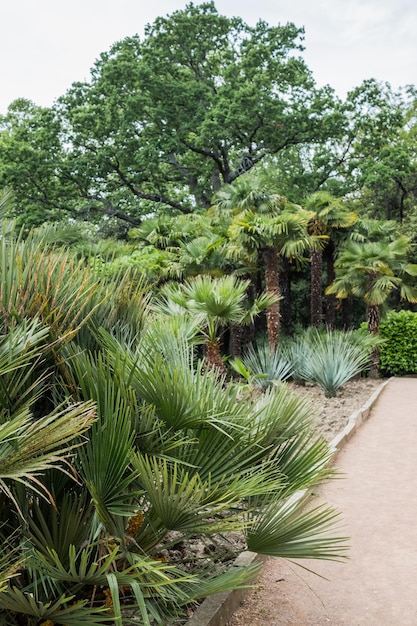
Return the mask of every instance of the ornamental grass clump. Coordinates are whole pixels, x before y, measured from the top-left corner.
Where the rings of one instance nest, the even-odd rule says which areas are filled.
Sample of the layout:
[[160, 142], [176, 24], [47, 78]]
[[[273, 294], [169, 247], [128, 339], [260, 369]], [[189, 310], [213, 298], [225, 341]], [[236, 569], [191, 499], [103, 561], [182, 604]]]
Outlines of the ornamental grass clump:
[[340, 387], [357, 375], [365, 371], [369, 367], [370, 357], [368, 344], [358, 342], [356, 336], [351, 332], [331, 331], [323, 332], [316, 329], [310, 329], [303, 336], [296, 340], [293, 346], [294, 359], [293, 364], [296, 377], [319, 386], [324, 392], [325, 396], [329, 398], [334, 397]]

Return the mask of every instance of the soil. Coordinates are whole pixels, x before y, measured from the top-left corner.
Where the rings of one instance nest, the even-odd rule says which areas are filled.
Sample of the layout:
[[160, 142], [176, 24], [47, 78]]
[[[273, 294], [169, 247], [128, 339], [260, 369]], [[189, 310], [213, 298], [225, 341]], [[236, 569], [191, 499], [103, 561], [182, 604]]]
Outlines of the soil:
[[303, 386], [289, 383], [289, 387], [296, 393], [305, 397], [307, 401], [311, 403], [312, 412], [315, 417], [315, 425], [318, 433], [324, 437], [329, 441], [345, 427], [351, 415], [365, 403], [377, 388], [383, 383], [383, 379], [358, 378], [347, 383], [337, 391], [336, 397], [332, 398], [326, 398], [323, 391], [318, 386], [307, 385]]

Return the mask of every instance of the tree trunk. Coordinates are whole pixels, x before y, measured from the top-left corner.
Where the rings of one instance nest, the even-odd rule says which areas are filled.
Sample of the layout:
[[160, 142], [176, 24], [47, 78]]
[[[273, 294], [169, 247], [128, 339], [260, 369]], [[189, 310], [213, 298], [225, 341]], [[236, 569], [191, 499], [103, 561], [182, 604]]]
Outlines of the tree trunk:
[[[378, 305], [369, 305], [368, 310], [368, 329], [371, 334], [377, 335], [379, 331], [380, 321], [380, 309]], [[372, 351], [371, 356], [371, 362], [369, 374], [369, 378], [378, 378], [379, 368], [379, 348], [375, 347]]]
[[[330, 241], [326, 249], [326, 286], [330, 285], [335, 279], [334, 261], [334, 244]], [[326, 326], [330, 329], [334, 329], [336, 321], [336, 294], [329, 294], [326, 298]]]
[[322, 307], [322, 250], [311, 250], [311, 287], [310, 300], [311, 322], [311, 326], [318, 326], [323, 322]]
[[226, 367], [220, 353], [220, 346], [219, 342], [215, 341], [206, 341], [206, 356], [207, 366], [212, 369], [216, 371], [221, 376], [226, 375], [227, 371]]
[[282, 270], [280, 276], [280, 292], [283, 298], [282, 303], [281, 324], [283, 329], [288, 336], [292, 336], [293, 332], [292, 310], [291, 299], [291, 266], [289, 260], [285, 256], [282, 260]]
[[[264, 265], [265, 277], [265, 290], [268, 294], [280, 296], [279, 289], [278, 253], [277, 249], [273, 247], [268, 247], [262, 250], [262, 257]], [[271, 349], [277, 349], [280, 326], [280, 314], [279, 301], [266, 309], [267, 327], [269, 345]]]
[[241, 357], [242, 350], [243, 332], [243, 327], [238, 324], [232, 324], [230, 328], [229, 351], [230, 355], [234, 358], [237, 357]]

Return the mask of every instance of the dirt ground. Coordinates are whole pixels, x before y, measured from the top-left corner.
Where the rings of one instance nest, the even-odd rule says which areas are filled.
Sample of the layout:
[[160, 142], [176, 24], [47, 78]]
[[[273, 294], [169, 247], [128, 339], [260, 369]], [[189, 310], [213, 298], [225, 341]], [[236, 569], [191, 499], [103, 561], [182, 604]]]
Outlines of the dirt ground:
[[315, 416], [317, 431], [321, 434], [329, 441], [344, 428], [353, 412], [362, 406], [382, 383], [383, 379], [376, 379], [363, 378], [361, 379], [351, 380], [338, 390], [335, 398], [326, 398], [322, 390], [318, 387], [309, 385], [303, 386], [292, 384], [288, 386], [296, 393], [305, 397], [311, 404], [312, 411]]

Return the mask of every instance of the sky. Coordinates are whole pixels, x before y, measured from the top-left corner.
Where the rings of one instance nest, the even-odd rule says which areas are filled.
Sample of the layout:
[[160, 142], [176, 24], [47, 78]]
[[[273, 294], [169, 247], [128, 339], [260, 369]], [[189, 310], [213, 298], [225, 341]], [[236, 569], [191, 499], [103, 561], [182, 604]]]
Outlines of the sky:
[[[135, 34], [142, 36], [145, 24], [153, 22], [156, 17], [169, 14], [186, 6], [188, 0], [86, 0], [3, 0], [0, 42], [0, 114], [4, 114], [12, 101], [18, 98], [26, 98], [41, 106], [51, 106], [56, 98], [64, 94], [73, 82], [88, 80], [94, 61], [116, 41]], [[330, 84], [342, 98], [353, 88], [370, 78], [389, 83], [395, 88], [409, 84], [417, 85], [417, 3], [413, 0], [216, 0], [215, 4], [219, 13], [229, 16], [239, 16], [252, 26], [261, 18], [271, 25], [292, 23], [305, 28], [305, 50], [303, 56], [318, 85]], [[200, 4], [202, 0], [194, 0], [194, 4]]]

